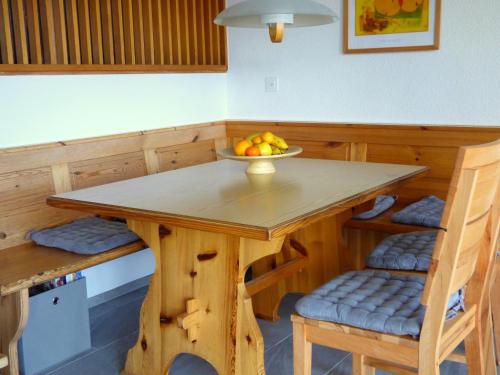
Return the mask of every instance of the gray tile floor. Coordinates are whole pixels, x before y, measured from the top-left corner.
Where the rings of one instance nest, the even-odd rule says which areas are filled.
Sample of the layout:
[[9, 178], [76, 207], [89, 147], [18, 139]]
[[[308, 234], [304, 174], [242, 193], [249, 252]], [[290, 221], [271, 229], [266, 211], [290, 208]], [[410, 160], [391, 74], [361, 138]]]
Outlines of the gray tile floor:
[[[87, 353], [45, 373], [44, 375], [117, 375], [123, 367], [128, 349], [137, 341], [139, 312], [146, 290], [142, 289], [91, 309], [90, 313], [93, 349]], [[259, 321], [266, 345], [265, 356], [267, 375], [293, 375], [293, 364], [291, 325], [289, 319], [295, 303], [300, 296], [296, 295], [288, 295], [283, 301], [280, 311], [281, 321], [275, 322]], [[313, 350], [313, 375], [351, 375], [351, 354], [339, 351], [315, 346]], [[181, 355], [175, 362], [169, 375], [218, 375], [208, 363], [200, 359], [186, 355]], [[442, 375], [466, 375], [467, 371], [464, 365], [453, 363], [445, 363], [442, 367]], [[388, 374], [378, 370], [377, 375]], [[497, 373], [500, 374], [500, 367]]]

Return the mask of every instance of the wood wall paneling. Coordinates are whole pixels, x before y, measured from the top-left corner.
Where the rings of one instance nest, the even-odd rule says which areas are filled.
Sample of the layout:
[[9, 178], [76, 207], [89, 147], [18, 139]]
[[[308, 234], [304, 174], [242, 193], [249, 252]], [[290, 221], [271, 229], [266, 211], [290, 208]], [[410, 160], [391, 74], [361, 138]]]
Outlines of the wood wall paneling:
[[57, 225], [85, 215], [80, 212], [52, 208], [46, 205], [46, 198], [54, 194], [118, 181], [216, 160], [215, 145], [226, 139], [225, 125], [221, 123], [210, 123], [200, 125], [141, 132], [112, 136], [0, 150], [0, 250], [26, 243], [26, 235], [29, 231]]
[[0, 74], [58, 73], [141, 72], [169, 71], [176, 72], [223, 72], [227, 70], [226, 31], [213, 23], [213, 19], [225, 6], [224, 0], [0, 0]]
[[363, 124], [313, 123], [247, 121], [227, 121], [228, 136], [233, 142], [251, 133], [268, 129], [286, 138], [290, 144], [301, 145], [304, 149], [303, 157], [310, 157], [342, 160], [353, 160], [373, 162], [429, 166], [431, 171], [424, 177], [409, 183], [397, 191], [402, 201], [415, 201], [426, 195], [433, 194], [445, 200], [459, 146], [485, 143], [500, 138], [500, 128], [468, 127], [380, 125]]

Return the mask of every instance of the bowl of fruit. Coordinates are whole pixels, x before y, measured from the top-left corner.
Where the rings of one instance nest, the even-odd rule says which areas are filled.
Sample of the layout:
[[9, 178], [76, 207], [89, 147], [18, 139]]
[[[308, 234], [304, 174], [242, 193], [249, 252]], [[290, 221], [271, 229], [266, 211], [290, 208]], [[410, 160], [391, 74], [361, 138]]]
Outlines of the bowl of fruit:
[[228, 159], [248, 162], [247, 174], [269, 174], [277, 172], [272, 160], [292, 157], [301, 153], [303, 149], [297, 146], [288, 146], [287, 142], [282, 138], [268, 131], [261, 133], [255, 133], [236, 143], [233, 148], [229, 148], [219, 151], [218, 155], [223, 158]]

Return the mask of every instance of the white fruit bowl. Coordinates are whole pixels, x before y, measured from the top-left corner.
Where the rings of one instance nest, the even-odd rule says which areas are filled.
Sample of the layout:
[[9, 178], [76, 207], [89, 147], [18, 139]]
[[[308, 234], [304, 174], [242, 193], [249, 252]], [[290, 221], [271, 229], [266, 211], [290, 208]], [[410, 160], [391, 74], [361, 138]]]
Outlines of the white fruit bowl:
[[218, 151], [218, 155], [223, 158], [226, 159], [249, 162], [249, 165], [246, 172], [249, 174], [268, 174], [275, 173], [276, 169], [273, 163], [273, 160], [287, 158], [295, 156], [303, 152], [302, 148], [298, 146], [290, 146], [286, 153], [280, 155], [262, 156], [239, 156], [235, 155], [233, 149], [229, 148]]

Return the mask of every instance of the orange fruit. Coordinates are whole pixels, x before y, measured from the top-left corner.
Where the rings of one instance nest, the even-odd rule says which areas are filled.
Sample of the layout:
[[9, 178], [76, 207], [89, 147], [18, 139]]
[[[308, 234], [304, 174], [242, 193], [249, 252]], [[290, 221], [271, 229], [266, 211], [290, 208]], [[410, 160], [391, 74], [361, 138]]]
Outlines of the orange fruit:
[[265, 131], [261, 136], [261, 137], [264, 143], [265, 142], [270, 144], [274, 141], [275, 137], [274, 134], [268, 131]]
[[258, 137], [254, 137], [252, 140], [253, 144], [256, 145], [262, 143], [262, 139], [261, 136], [256, 136]]
[[253, 146], [246, 149], [246, 156], [260, 156], [260, 149], [257, 147]]
[[252, 147], [252, 143], [250, 141], [246, 140], [243, 140], [239, 142], [234, 146], [234, 151], [235, 155], [240, 156], [244, 156], [246, 151], [249, 147]]

